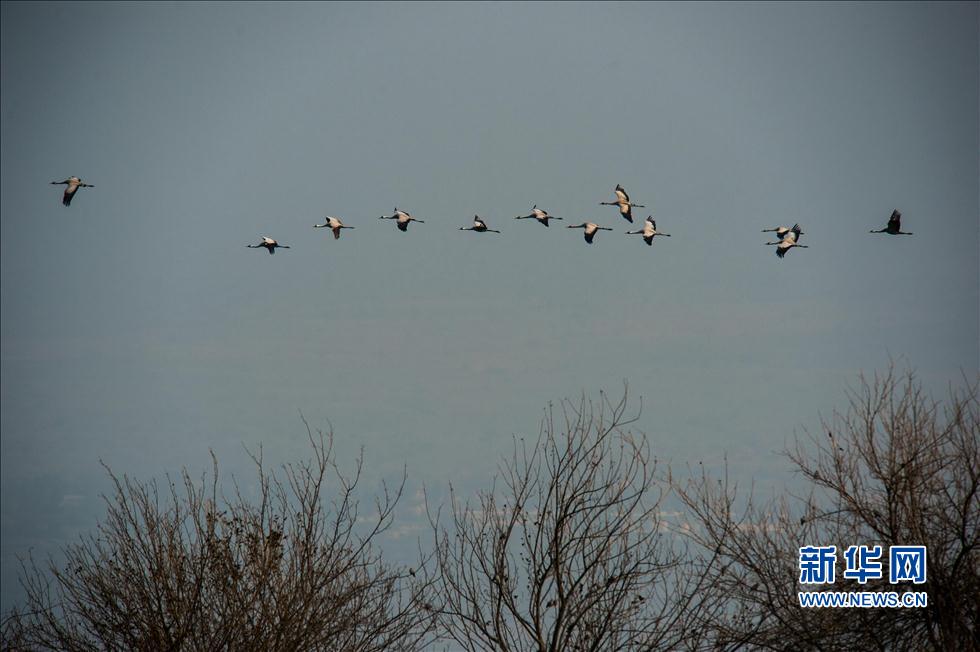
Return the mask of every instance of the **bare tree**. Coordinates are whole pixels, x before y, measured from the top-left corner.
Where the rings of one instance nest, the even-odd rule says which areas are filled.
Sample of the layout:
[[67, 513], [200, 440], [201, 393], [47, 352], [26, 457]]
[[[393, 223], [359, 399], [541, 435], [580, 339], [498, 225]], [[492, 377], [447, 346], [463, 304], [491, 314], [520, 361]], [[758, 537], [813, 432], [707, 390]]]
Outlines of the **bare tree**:
[[391, 566], [383, 561], [376, 543], [392, 522], [393, 511], [404, 489], [405, 477], [393, 489], [385, 485], [372, 510], [362, 510], [357, 497], [363, 457], [357, 459], [353, 475], [345, 475], [335, 463], [332, 434], [314, 433], [307, 427], [313, 452], [312, 460], [283, 466], [279, 474], [265, 470], [260, 453], [252, 456], [258, 472], [257, 499], [247, 499], [236, 484], [229, 498], [220, 489], [216, 459], [211, 477], [194, 481], [186, 471], [161, 492], [156, 482], [141, 483], [107, 469], [116, 489], [96, 533], [64, 548], [64, 565], [48, 562], [46, 573], [30, 559], [20, 579], [27, 592], [25, 607], [10, 614], [4, 625], [4, 648], [18, 649], [99, 650], [205, 650], [228, 649], [365, 651], [417, 649], [425, 645], [433, 626], [433, 613], [425, 607], [430, 584], [424, 560], [416, 569]]
[[512, 455], [505, 459], [489, 491], [480, 492], [474, 502], [460, 502], [452, 491], [449, 529], [439, 524], [439, 515], [430, 515], [436, 538], [441, 632], [467, 650], [623, 650], [680, 647], [697, 638], [694, 626], [702, 609], [702, 580], [691, 573], [683, 552], [661, 528], [662, 491], [654, 481], [655, 464], [644, 436], [626, 430], [636, 417], [628, 417], [626, 392], [615, 404], [602, 394], [597, 406], [583, 398], [577, 405], [564, 401], [558, 414], [549, 406], [536, 439], [515, 438]]
[[[928, 398], [911, 372], [889, 372], [860, 380], [859, 387], [849, 392], [849, 409], [836, 415], [816, 433], [804, 432], [785, 453], [809, 488], [802, 494], [760, 501], [725, 478], [712, 478], [708, 473], [674, 485], [691, 515], [687, 534], [710, 554], [701, 560], [701, 573], [710, 578], [711, 591], [728, 599], [724, 611], [711, 614], [712, 646], [719, 650], [746, 647], [768, 649], [980, 650], [980, 402], [978, 381], [967, 382], [964, 390], [951, 390], [945, 406]], [[800, 585], [799, 548], [817, 545], [836, 545], [840, 554], [851, 545], [881, 546], [884, 580], [862, 584], [837, 572], [835, 582], [822, 590], [847, 591], [927, 591], [928, 608], [803, 609], [796, 594], [816, 587]], [[927, 568], [925, 585], [888, 583], [888, 549], [891, 545], [926, 545]], [[837, 564], [847, 567], [841, 554]]]

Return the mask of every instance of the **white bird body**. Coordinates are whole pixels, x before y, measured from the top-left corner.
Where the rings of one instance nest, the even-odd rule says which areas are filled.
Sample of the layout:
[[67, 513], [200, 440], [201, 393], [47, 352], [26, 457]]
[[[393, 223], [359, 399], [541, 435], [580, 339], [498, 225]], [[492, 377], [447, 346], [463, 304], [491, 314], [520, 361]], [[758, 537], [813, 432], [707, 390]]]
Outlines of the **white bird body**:
[[612, 231], [612, 229], [607, 227], [601, 227], [594, 223], [590, 222], [586, 222], [578, 225], [570, 225], [566, 228], [584, 228], [584, 238], [587, 243], [591, 244], [595, 235], [598, 230], [607, 230]]
[[633, 222], [631, 207], [644, 207], [646, 206], [630, 202], [629, 196], [623, 187], [618, 183], [614, 191], [618, 200], [614, 202], [600, 202], [600, 205], [613, 205], [617, 206], [622, 217], [631, 223]]
[[877, 231], [873, 230], [869, 231], [871, 233], [886, 233], [892, 235], [913, 235], [913, 233], [901, 231], [901, 212], [896, 209], [892, 213], [887, 224], [886, 228]]
[[518, 216], [514, 219], [535, 219], [540, 223], [549, 228], [549, 219], [560, 220], [564, 218], [552, 216], [544, 210], [538, 208], [535, 204], [530, 214], [525, 216]]
[[652, 244], [654, 237], [659, 235], [670, 237], [670, 234], [663, 233], [656, 230], [656, 223], [652, 216], [648, 216], [644, 222], [644, 228], [641, 230], [625, 232], [628, 234], [642, 234], [644, 240], [648, 246]]
[[315, 224], [313, 228], [329, 228], [332, 230], [335, 239], [339, 239], [341, 229], [354, 229], [355, 227], [346, 226], [340, 219], [334, 217], [326, 216], [324, 224]]
[[779, 226], [774, 228], [768, 229], [763, 229], [762, 232], [775, 232], [777, 236], [780, 240], [784, 239], [787, 235], [797, 229], [800, 235], [804, 234], [799, 228], [799, 224], [795, 224], [794, 227], [789, 227]]
[[81, 179], [75, 176], [72, 176], [63, 181], [52, 181], [49, 185], [67, 185], [63, 195], [63, 206], [69, 206], [73, 197], [79, 188], [83, 188], [94, 187], [94, 185], [82, 182]]
[[474, 222], [472, 227], [460, 227], [460, 230], [480, 232], [480, 233], [487, 232], [500, 233], [500, 231], [491, 229], [488, 228], [484, 220], [477, 215], [474, 215]]
[[413, 217], [408, 213], [400, 210], [395, 207], [393, 215], [389, 216], [382, 216], [378, 219], [383, 219], [396, 220], [396, 225], [398, 229], [406, 233], [407, 231], [408, 224], [413, 221], [420, 223], [424, 223], [424, 220], [420, 220]]
[[255, 245], [245, 245], [249, 248], [266, 248], [270, 254], [274, 254], [276, 248], [285, 248], [289, 250], [290, 246], [280, 244], [273, 238], [266, 236], [262, 236], [260, 242]]
[[798, 240], [803, 233], [798, 223], [791, 230], [782, 237], [779, 241], [766, 243], [766, 245], [776, 245], [776, 253], [779, 258], [783, 258], [790, 249], [795, 247], [804, 248], [808, 248], [808, 246], [798, 244]]

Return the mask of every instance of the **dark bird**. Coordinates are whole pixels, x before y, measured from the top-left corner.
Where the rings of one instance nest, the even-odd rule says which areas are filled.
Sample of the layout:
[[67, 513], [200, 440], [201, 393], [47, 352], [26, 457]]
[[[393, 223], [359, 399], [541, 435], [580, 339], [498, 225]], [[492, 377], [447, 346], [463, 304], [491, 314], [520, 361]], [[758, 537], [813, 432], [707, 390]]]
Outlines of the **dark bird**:
[[885, 233], [893, 235], [913, 235], [913, 233], [901, 231], [901, 212], [896, 209], [892, 212], [887, 225], [883, 230], [872, 230], [868, 233]]
[[51, 185], [65, 185], [67, 186], [64, 192], [62, 201], [64, 206], [69, 206], [75, 194], [79, 188], [85, 188], [94, 187], [94, 185], [85, 183], [75, 176], [72, 176], [65, 180], [58, 182], [52, 180]]
[[645, 207], [644, 205], [636, 204], [631, 202], [629, 197], [625, 190], [621, 185], [617, 184], [614, 192], [617, 196], [617, 200], [613, 202], [600, 202], [600, 205], [605, 205], [618, 206], [621, 216], [632, 224], [633, 220], [631, 210], [632, 207]]
[[255, 245], [245, 245], [249, 248], [266, 248], [270, 254], [274, 254], [276, 248], [290, 248], [290, 246], [279, 244], [276, 240], [266, 236], [261, 236], [261, 242]]
[[473, 226], [469, 227], [460, 227], [459, 230], [481, 232], [479, 233], [487, 232], [500, 233], [500, 231], [491, 229], [488, 228], [484, 220], [477, 215], [474, 215], [474, 221]]

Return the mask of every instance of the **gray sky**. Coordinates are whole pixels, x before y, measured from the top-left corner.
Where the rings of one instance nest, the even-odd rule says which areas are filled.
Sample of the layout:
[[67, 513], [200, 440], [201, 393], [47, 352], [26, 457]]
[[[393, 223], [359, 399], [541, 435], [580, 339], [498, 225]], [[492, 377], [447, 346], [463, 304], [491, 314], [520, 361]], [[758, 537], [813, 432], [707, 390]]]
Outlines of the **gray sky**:
[[[204, 468], [212, 448], [226, 472], [249, 477], [242, 445], [264, 445], [267, 462], [289, 461], [306, 454], [301, 412], [316, 427], [334, 426], [342, 460], [364, 445], [370, 483], [409, 468], [408, 514], [418, 505], [417, 488], [484, 487], [514, 434], [534, 433], [546, 402], [629, 385], [645, 407], [640, 423], [661, 459], [718, 463], [727, 451], [734, 476], [774, 486], [792, 479], [777, 452], [787, 438], [841, 406], [845, 384], [897, 358], [936, 392], [978, 370], [978, 9], [976, 3], [546, 4], [66, 4], [2, 3], [2, 237], [1, 539], [2, 609], [18, 598], [16, 555], [47, 554], [96, 524], [108, 484], [98, 460], [139, 479]], [[648, 248], [606, 202], [619, 182], [671, 236]], [[587, 247], [580, 232], [512, 220], [534, 204], [566, 219], [612, 226]], [[809, 246], [778, 260], [760, 229], [799, 221]], [[397, 206], [426, 221], [402, 233], [376, 218]], [[338, 241], [311, 226], [329, 213], [355, 227]], [[62, 207], [60, 181], [71, 174], [95, 185]], [[875, 235], [896, 207], [913, 237]], [[272, 256], [244, 248], [262, 234], [293, 246]], [[503, 234], [460, 233], [476, 212]], [[409, 519], [398, 532], [425, 535]]]

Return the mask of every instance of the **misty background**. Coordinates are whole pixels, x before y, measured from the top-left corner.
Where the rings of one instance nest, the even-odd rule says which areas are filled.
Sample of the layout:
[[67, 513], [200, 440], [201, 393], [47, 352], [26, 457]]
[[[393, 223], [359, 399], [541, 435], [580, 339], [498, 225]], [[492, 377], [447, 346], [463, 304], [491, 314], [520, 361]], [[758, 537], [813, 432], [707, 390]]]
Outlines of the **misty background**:
[[[394, 555], [428, 540], [420, 493], [484, 489], [514, 435], [534, 434], [549, 401], [622, 391], [624, 378], [643, 410], [638, 424], [662, 462], [720, 465], [727, 454], [731, 476], [772, 490], [795, 481], [779, 451], [789, 437], [844, 408], [845, 385], [892, 362], [913, 368], [934, 396], [978, 373], [978, 177], [978, 8], [976, 3], [601, 3], [493, 4], [2, 3], [0, 201], [0, 357], [0, 566], [4, 612], [19, 598], [17, 556], [43, 557], [94, 528], [111, 487], [101, 463], [141, 480], [207, 470], [212, 449], [225, 475], [255, 477], [242, 447], [261, 448], [269, 466], [308, 455], [304, 416], [314, 428], [334, 428], [341, 465], [364, 449], [367, 491], [408, 472], [407, 495], [389, 541]], [[778, 260], [761, 229], [801, 222], [806, 246]], [[606, 205], [619, 182], [638, 204], [633, 227]], [[376, 218], [396, 206], [423, 220], [404, 233]], [[535, 204], [566, 219], [549, 227], [513, 219]], [[669, 239], [623, 236], [651, 212]], [[871, 235], [897, 207], [911, 236]], [[89, 183], [66, 209], [58, 182], [72, 174]], [[586, 246], [581, 231], [563, 228], [587, 220], [614, 228]], [[292, 247], [274, 255], [244, 248], [264, 234]], [[337, 239], [316, 224], [327, 214], [355, 227]], [[462, 233], [477, 213], [502, 234]]]

